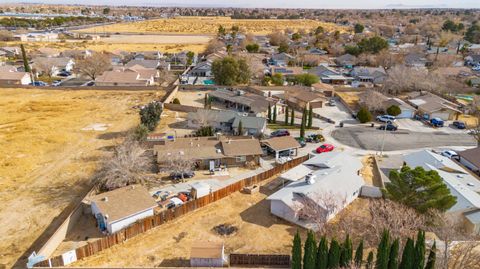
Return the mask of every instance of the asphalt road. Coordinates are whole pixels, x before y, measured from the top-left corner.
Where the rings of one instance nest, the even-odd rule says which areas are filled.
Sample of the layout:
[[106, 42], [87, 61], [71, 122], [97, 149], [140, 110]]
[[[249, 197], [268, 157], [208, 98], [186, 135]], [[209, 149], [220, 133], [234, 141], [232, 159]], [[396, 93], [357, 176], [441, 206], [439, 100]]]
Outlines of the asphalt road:
[[366, 150], [380, 150], [384, 139], [384, 150], [388, 151], [414, 149], [418, 148], [435, 147], [462, 146], [476, 146], [477, 144], [475, 140], [468, 134], [452, 134], [441, 132], [433, 132], [429, 133], [421, 132], [413, 132], [406, 130], [399, 130], [395, 132], [385, 132], [374, 128], [363, 126], [358, 127], [347, 127], [335, 129], [332, 133], [332, 137], [341, 143], [349, 146]]

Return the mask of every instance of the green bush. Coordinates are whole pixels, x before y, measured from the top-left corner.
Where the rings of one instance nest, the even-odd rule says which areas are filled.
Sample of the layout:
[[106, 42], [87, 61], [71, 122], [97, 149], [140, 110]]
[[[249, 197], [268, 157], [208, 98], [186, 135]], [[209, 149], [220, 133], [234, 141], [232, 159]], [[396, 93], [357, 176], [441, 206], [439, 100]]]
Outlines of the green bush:
[[387, 108], [387, 114], [392, 116], [396, 116], [400, 114], [401, 114], [401, 110], [399, 106], [395, 105], [393, 105]]
[[181, 104], [179, 99], [178, 98], [174, 98], [172, 102], [174, 104], [179, 104], [180, 105]]
[[362, 107], [357, 114], [357, 116], [358, 120], [362, 123], [364, 123], [368, 122], [372, 120], [372, 115], [368, 109], [364, 107]]
[[139, 124], [135, 129], [134, 132], [133, 137], [134, 135], [135, 140], [140, 141], [145, 141], [149, 132], [148, 128], [144, 125], [143, 124]]
[[144, 107], [140, 110], [140, 118], [141, 124], [148, 128], [149, 131], [153, 131], [159, 123], [161, 114], [162, 112], [162, 106], [161, 104], [157, 102], [153, 102]]

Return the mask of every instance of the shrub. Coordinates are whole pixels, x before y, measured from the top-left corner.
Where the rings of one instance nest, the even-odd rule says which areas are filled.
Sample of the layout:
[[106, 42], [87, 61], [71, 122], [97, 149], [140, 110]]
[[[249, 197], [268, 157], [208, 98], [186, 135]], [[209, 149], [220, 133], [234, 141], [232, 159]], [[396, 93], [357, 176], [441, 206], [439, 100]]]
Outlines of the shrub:
[[162, 108], [161, 104], [157, 102], [153, 102], [144, 107], [140, 110], [140, 118], [141, 124], [148, 128], [149, 131], [153, 131], [156, 127], [160, 120], [160, 117], [162, 112]]
[[396, 116], [400, 114], [401, 114], [401, 110], [399, 106], [395, 105], [393, 105], [387, 108], [387, 114], [392, 116]]
[[362, 123], [364, 123], [368, 122], [372, 120], [372, 116], [370, 112], [369, 112], [367, 108], [363, 107], [362, 107], [357, 114], [357, 116], [358, 120]]
[[178, 98], [174, 98], [172, 102], [174, 104], [179, 104], [180, 105], [181, 104], [179, 99]]
[[135, 128], [133, 136], [135, 140], [139, 141], [143, 141], [146, 140], [149, 131], [148, 129], [145, 125], [141, 124], [140, 124]]

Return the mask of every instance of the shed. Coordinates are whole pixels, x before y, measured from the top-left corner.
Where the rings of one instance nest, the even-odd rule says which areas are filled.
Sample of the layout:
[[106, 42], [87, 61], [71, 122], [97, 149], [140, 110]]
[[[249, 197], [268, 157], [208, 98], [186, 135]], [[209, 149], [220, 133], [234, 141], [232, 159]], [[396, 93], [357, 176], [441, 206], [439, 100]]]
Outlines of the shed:
[[211, 186], [206, 183], [200, 182], [196, 182], [192, 184], [191, 193], [193, 198], [196, 199], [203, 197], [211, 193], [212, 191], [212, 190]]
[[190, 267], [223, 267], [224, 262], [225, 260], [224, 245], [223, 243], [205, 242], [197, 242], [192, 245], [190, 259]]

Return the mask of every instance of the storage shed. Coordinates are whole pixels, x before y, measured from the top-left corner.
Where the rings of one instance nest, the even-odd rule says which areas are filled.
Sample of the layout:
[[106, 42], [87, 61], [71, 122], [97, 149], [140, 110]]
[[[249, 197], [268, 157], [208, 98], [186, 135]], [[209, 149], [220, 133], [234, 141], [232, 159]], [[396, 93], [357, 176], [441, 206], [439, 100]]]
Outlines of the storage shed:
[[224, 245], [223, 243], [205, 242], [197, 242], [192, 245], [190, 260], [190, 267], [223, 267], [225, 260]]
[[200, 182], [196, 182], [192, 184], [191, 193], [193, 198], [196, 199], [203, 197], [211, 193], [212, 191], [212, 190], [211, 186], [206, 183]]

